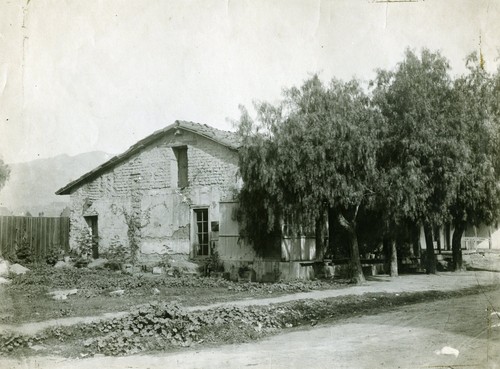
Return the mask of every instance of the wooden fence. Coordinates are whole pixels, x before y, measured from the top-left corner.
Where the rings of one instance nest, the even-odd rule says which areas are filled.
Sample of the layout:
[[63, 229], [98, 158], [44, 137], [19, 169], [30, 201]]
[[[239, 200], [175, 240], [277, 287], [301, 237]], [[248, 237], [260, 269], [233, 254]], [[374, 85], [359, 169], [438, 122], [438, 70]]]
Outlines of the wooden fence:
[[34, 260], [42, 260], [51, 250], [60, 250], [69, 251], [69, 226], [70, 222], [68, 217], [33, 217], [11, 216], [0, 216], [0, 255], [4, 256], [15, 255], [16, 249], [19, 249], [23, 244], [28, 245], [32, 253]]

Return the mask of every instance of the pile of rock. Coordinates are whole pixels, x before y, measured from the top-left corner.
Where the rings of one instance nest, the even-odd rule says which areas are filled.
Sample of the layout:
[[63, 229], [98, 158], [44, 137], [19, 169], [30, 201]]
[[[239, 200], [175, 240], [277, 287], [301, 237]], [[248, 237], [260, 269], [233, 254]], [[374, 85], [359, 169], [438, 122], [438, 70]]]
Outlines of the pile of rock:
[[29, 270], [29, 269], [17, 263], [12, 264], [7, 260], [0, 258], [0, 285], [2, 284], [6, 284], [10, 283], [10, 279], [8, 279], [9, 275], [12, 274], [17, 275], [24, 274], [30, 271]]
[[199, 265], [195, 263], [191, 262], [187, 260], [179, 259], [181, 260], [170, 260], [167, 266], [160, 264], [162, 265], [151, 266], [153, 265], [142, 265], [142, 270], [147, 273], [158, 274], [165, 274], [170, 277], [189, 276], [197, 276], [200, 274], [199, 269]]
[[62, 260], [57, 261], [55, 265], [53, 266], [56, 268], [70, 268], [74, 267], [74, 264], [69, 256], [67, 256]]
[[76, 289], [62, 290], [57, 290], [48, 292], [47, 294], [53, 298], [55, 300], [66, 300], [70, 295], [74, 295], [78, 293], [78, 289], [74, 288]]
[[77, 261], [72, 260], [69, 256], [65, 256], [63, 260], [59, 260], [54, 266], [56, 268], [64, 268], [83, 267], [91, 269], [103, 269], [105, 268], [113, 270], [113, 267], [109, 261], [105, 258], [91, 259], [87, 260], [83, 263], [81, 260]]

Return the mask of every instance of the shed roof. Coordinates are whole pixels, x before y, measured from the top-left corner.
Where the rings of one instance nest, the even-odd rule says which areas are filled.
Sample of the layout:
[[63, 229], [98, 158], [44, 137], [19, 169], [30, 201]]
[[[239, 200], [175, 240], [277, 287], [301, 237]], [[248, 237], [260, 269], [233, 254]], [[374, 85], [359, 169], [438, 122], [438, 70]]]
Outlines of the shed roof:
[[237, 150], [240, 146], [240, 140], [235, 132], [221, 130], [202, 124], [186, 121], [181, 121], [177, 120], [172, 124], [155, 132], [133, 145], [127, 150], [121, 154], [114, 156], [109, 160], [56, 191], [56, 195], [68, 195], [74, 189], [89, 181], [93, 180], [104, 172], [123, 162], [132, 156], [159, 139], [173, 130], [182, 129], [196, 134], [218, 143], [233, 150]]

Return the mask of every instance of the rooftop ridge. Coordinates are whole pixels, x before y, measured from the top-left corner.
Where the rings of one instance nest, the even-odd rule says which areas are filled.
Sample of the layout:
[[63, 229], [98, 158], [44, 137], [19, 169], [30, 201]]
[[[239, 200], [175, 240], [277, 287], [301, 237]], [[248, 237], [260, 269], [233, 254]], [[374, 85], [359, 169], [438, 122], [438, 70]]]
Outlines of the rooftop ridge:
[[69, 183], [55, 192], [58, 195], [65, 195], [70, 194], [71, 190], [81, 185], [87, 181], [95, 178], [103, 172], [112, 168], [122, 162], [142, 149], [150, 145], [171, 130], [181, 128], [199, 135], [234, 150], [238, 150], [240, 143], [236, 132], [217, 129], [206, 124], [202, 124], [189, 121], [177, 120], [174, 123], [156, 131], [135, 143], [122, 153], [112, 157], [107, 161], [90, 171], [84, 174], [77, 179]]

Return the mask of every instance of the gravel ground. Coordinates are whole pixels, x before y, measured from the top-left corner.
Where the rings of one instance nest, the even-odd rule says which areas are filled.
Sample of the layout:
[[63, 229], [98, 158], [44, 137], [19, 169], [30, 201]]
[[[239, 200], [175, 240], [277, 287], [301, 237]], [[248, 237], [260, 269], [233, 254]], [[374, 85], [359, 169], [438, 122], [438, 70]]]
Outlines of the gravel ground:
[[[258, 299], [250, 299], [199, 306], [190, 306], [185, 308], [191, 311], [209, 309], [221, 306], [237, 306], [266, 305], [304, 299], [320, 299], [351, 295], [360, 295], [366, 293], [386, 292], [391, 293], [431, 291], [448, 291], [484, 285], [500, 284], [500, 273], [484, 271], [470, 271], [468, 272], [446, 272], [429, 275], [422, 274], [414, 275], [404, 275], [399, 277], [379, 276], [373, 277], [362, 285], [354, 285], [339, 289], [314, 291], [290, 294], [277, 297]], [[82, 323], [89, 323], [95, 321], [117, 317], [124, 316], [127, 312], [117, 312], [94, 317], [76, 317], [56, 319], [41, 322], [29, 323], [18, 325], [0, 324], [0, 332], [8, 330], [25, 334], [34, 334], [46, 328], [56, 326], [67, 326]]]

